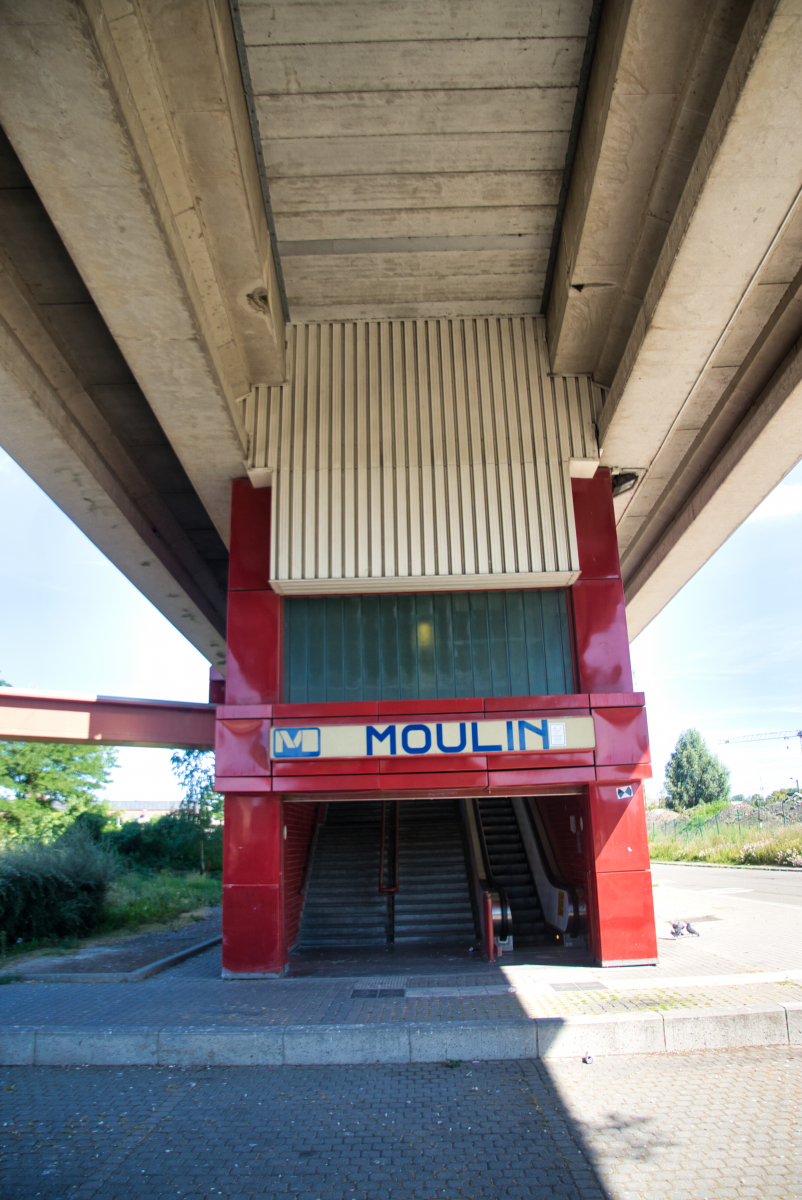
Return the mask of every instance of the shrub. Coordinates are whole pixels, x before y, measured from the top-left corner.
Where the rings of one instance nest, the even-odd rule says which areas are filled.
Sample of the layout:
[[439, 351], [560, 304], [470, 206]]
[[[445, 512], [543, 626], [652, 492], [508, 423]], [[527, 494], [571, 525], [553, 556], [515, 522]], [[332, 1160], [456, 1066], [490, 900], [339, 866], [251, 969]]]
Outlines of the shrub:
[[0, 927], [8, 944], [15, 941], [80, 935], [88, 932], [96, 926], [103, 908], [108, 888], [117, 870], [115, 859], [81, 829], [62, 836], [57, 843], [46, 845], [31, 843], [7, 849], [0, 856]]
[[147, 823], [128, 822], [106, 835], [105, 843], [126, 859], [130, 864], [147, 869], [161, 869], [196, 870], [200, 867], [213, 871], [222, 870], [222, 826], [209, 826], [193, 814], [179, 811]]

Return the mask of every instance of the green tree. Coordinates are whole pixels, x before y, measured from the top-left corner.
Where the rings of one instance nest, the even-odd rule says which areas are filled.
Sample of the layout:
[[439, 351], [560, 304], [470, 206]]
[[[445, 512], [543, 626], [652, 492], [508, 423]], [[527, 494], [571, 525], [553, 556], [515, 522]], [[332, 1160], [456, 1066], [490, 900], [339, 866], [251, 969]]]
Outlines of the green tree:
[[109, 815], [107, 806], [97, 795], [109, 781], [112, 768], [116, 763], [116, 751], [112, 747], [0, 741], [0, 837], [52, 841], [85, 812]]
[[191, 748], [190, 750], [176, 750], [171, 757], [171, 768], [185, 791], [181, 803], [181, 813], [185, 820], [194, 823], [199, 831], [199, 864], [202, 874], [206, 868], [205, 847], [212, 825], [219, 822], [223, 809], [223, 797], [214, 791], [214, 754]]
[[709, 803], [728, 799], [730, 794], [730, 775], [728, 769], [717, 756], [711, 753], [697, 729], [688, 729], [681, 734], [667, 765], [665, 778], [666, 806], [672, 809], [686, 809]]

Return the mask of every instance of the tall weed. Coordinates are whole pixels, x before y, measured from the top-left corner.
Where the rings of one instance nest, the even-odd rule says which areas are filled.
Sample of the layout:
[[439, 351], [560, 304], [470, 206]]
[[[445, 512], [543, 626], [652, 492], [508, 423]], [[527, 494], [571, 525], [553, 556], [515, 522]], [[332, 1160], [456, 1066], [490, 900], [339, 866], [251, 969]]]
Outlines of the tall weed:
[[102, 911], [109, 886], [118, 871], [116, 859], [83, 831], [77, 831], [53, 844], [30, 843], [6, 847], [0, 855], [0, 930], [4, 934], [3, 943], [82, 935], [95, 927]]

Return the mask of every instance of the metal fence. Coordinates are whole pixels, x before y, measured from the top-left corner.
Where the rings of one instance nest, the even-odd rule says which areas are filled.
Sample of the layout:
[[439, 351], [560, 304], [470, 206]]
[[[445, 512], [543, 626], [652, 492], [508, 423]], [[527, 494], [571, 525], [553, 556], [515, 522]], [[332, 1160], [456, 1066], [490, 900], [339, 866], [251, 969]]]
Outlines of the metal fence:
[[754, 809], [730, 808], [724, 809], [710, 817], [678, 816], [672, 820], [650, 823], [648, 832], [650, 839], [659, 836], [679, 838], [703, 837], [706, 832], [718, 833], [751, 829], [761, 829], [765, 826], [794, 825], [802, 823], [802, 807], [797, 799], [773, 803], [769, 806], [755, 802]]

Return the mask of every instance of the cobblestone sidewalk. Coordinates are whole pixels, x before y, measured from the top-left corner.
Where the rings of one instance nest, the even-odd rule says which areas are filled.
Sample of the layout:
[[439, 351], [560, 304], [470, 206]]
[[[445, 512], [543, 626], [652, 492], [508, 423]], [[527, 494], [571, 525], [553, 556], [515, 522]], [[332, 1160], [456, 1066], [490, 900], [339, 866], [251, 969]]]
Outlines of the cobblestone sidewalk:
[[3, 1154], [0, 1163], [0, 1193], [9, 1200], [130, 1200], [166, 1197], [295, 1197], [299, 1200], [494, 1200], [504, 1197], [574, 1200], [790, 1200], [799, 1196], [802, 1173], [802, 1049], [765, 1050], [604, 1060], [588, 1065], [528, 1061], [365, 1067], [218, 1068], [199, 1070], [156, 1068], [7, 1068], [0, 1070]]

